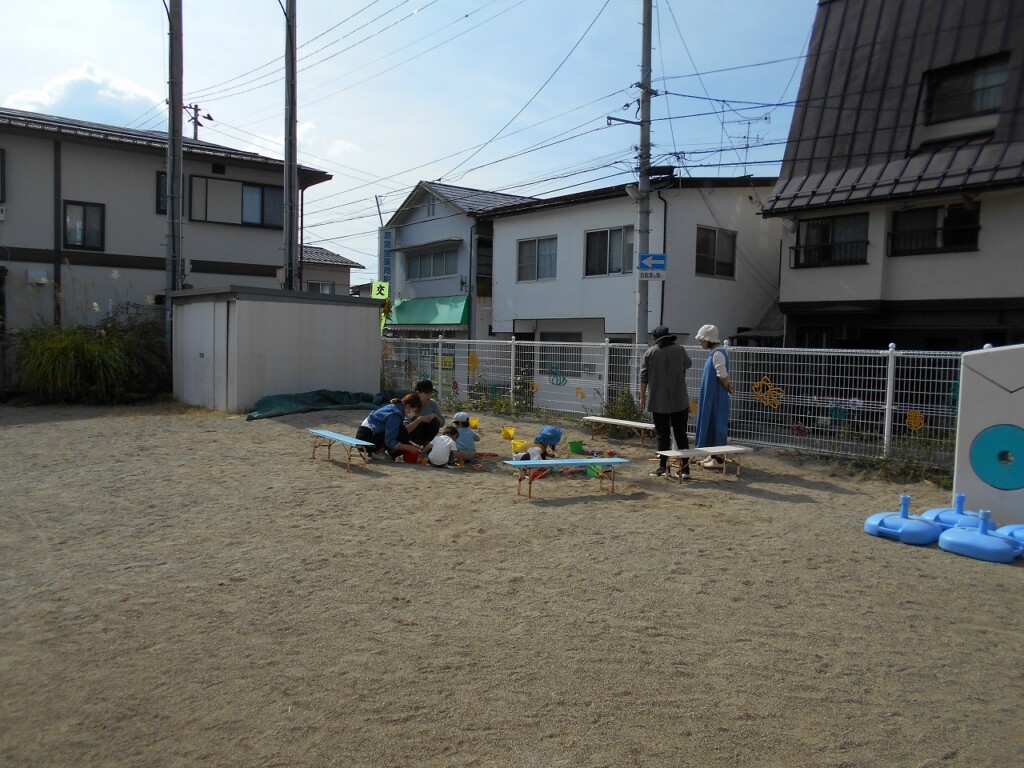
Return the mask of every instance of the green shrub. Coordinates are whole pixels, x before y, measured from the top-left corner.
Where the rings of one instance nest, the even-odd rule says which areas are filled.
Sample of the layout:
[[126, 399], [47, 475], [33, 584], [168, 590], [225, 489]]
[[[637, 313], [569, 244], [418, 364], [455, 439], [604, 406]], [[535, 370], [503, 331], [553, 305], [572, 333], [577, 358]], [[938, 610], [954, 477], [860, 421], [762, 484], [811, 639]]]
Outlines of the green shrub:
[[163, 335], [157, 323], [147, 320], [121, 322], [110, 319], [98, 325], [63, 328], [36, 326], [20, 333], [16, 361], [20, 388], [23, 394], [41, 401], [102, 404], [126, 403], [149, 399], [170, 390], [170, 377]]
[[[603, 403], [603, 416], [622, 420], [650, 422], [650, 420], [642, 409], [641, 410], [627, 388], [621, 388], [614, 392], [607, 402]], [[628, 438], [636, 435], [634, 430], [625, 427], [609, 426], [606, 433], [612, 438]]]

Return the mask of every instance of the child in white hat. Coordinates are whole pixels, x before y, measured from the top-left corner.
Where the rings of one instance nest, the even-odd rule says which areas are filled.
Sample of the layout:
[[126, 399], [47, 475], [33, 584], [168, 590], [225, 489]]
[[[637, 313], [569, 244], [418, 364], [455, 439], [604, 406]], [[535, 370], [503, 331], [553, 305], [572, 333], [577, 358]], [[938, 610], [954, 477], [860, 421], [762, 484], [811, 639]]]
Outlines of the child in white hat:
[[456, 450], [455, 454], [457, 458], [463, 461], [473, 461], [476, 457], [476, 448], [475, 443], [481, 439], [479, 433], [469, 427], [469, 422], [470, 418], [467, 412], [457, 412], [451, 421], [458, 431], [458, 435], [456, 439]]

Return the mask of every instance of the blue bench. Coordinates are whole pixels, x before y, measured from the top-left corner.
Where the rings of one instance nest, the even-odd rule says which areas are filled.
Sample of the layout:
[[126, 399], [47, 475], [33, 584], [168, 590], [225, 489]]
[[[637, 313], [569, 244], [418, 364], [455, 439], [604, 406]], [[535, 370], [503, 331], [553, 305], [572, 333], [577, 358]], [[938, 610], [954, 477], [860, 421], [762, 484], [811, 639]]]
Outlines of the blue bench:
[[[524, 479], [528, 479], [528, 498], [532, 498], [532, 484], [534, 480], [546, 474], [526, 471], [532, 469], [552, 469], [570, 467], [599, 467], [599, 485], [603, 490], [603, 479], [607, 476], [611, 481], [611, 487], [610, 492], [614, 492], [615, 472], [615, 465], [630, 464], [629, 459], [615, 457], [611, 458], [546, 459], [538, 460], [505, 460], [505, 464], [520, 470], [517, 485], [517, 495], [521, 495], [521, 484]], [[604, 466], [610, 466], [610, 471], [606, 474], [604, 470]]]
[[367, 448], [372, 448], [373, 444], [359, 439], [324, 429], [308, 429], [313, 436], [313, 445], [312, 458], [316, 458], [316, 453], [319, 448], [327, 447], [327, 459], [331, 460], [331, 448], [336, 442], [345, 446], [347, 453], [347, 471], [351, 470], [352, 450], [357, 450], [365, 465], [367, 461]]

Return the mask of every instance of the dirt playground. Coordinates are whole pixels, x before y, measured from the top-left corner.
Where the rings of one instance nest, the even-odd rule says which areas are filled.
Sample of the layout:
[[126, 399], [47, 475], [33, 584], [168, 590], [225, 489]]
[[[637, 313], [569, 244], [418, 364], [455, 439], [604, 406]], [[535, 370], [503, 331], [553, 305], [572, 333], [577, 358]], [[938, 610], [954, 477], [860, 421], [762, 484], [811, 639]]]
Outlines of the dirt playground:
[[900, 493], [912, 494], [912, 512], [949, 504], [949, 493], [929, 483], [895, 484], [810, 458], [761, 449], [744, 458], [741, 478], [696, 468], [688, 485], [651, 477], [653, 449], [561, 422], [565, 437], [633, 461], [617, 473], [614, 494], [586, 474], [553, 474], [534, 483], [532, 500], [517, 495], [503, 425], [530, 439], [542, 424], [481, 414], [481, 467], [452, 469], [376, 462], [347, 471], [340, 449], [312, 460], [309, 428], [322, 426], [353, 434], [364, 412], [325, 411], [247, 422], [244, 416], [168, 405], [137, 408], [17, 407], [0, 405], [0, 766], [379, 766], [581, 768], [638, 766], [1004, 768], [1024, 765], [1024, 564], [997, 565], [868, 536], [862, 526], [868, 514], [897, 508]]

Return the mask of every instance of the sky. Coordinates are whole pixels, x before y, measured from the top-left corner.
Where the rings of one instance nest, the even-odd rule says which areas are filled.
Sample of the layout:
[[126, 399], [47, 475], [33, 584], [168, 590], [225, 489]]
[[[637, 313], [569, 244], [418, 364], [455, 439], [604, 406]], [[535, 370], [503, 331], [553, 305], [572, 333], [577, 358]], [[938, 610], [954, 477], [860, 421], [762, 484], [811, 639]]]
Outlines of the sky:
[[[635, 181], [640, 127], [607, 119], [639, 120], [643, 0], [297, 0], [299, 163], [332, 173], [334, 179], [305, 192], [304, 242], [329, 249], [365, 266], [351, 275], [353, 284], [377, 279], [377, 231], [421, 179], [520, 195], [547, 197]], [[679, 176], [777, 176], [816, 7], [815, 0], [653, 0], [651, 164], [677, 166]], [[6, 107], [139, 129], [167, 130], [168, 24], [164, 0], [0, 0], [0, 41], [8, 66], [0, 70], [0, 104]], [[200, 140], [283, 158], [285, 0], [183, 0], [184, 102], [200, 106]]]

